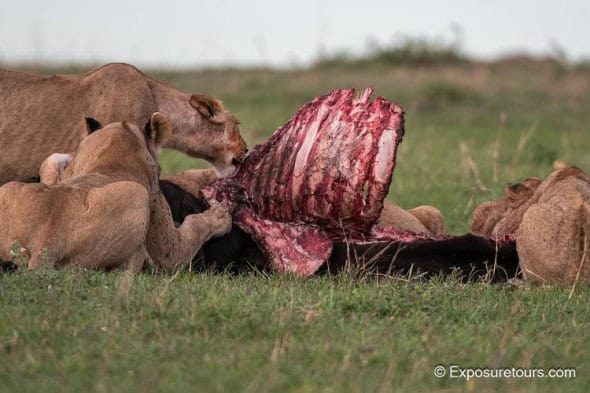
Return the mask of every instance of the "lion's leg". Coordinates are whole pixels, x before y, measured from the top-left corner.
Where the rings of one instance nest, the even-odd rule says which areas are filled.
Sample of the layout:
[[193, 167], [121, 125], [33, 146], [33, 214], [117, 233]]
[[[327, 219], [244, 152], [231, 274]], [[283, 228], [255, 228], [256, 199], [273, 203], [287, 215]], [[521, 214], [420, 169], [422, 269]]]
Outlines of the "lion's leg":
[[156, 207], [152, 209], [150, 225], [146, 242], [149, 254], [156, 268], [166, 270], [172, 270], [178, 267], [188, 266], [204, 243], [211, 238], [228, 233], [231, 229], [231, 216], [227, 210], [221, 207], [214, 207], [202, 213], [188, 215], [179, 229], [175, 227], [170, 210], [163, 196], [160, 195]]
[[35, 270], [41, 268], [46, 265], [51, 265], [55, 262], [55, 258], [48, 254], [47, 248], [40, 249], [42, 250], [37, 249], [31, 250], [31, 256], [29, 260], [28, 266], [28, 270]]
[[185, 266], [189, 264], [194, 258], [205, 242], [214, 237], [223, 236], [231, 231], [232, 222], [230, 213], [224, 208], [219, 206], [215, 206], [202, 213], [189, 215], [178, 229], [182, 245], [180, 254]]
[[140, 271], [143, 267], [144, 263], [149, 257], [145, 245], [141, 245], [137, 251], [131, 256], [127, 265], [127, 269], [130, 273], [134, 274]]

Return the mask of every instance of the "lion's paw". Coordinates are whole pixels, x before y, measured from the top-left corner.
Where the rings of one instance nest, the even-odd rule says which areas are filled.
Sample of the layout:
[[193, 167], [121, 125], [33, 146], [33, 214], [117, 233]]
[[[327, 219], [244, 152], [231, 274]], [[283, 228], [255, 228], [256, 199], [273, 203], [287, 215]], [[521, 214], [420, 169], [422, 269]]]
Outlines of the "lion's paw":
[[210, 220], [213, 236], [221, 236], [226, 234], [230, 232], [232, 227], [232, 220], [231, 215], [228, 210], [220, 206], [211, 207], [207, 212]]

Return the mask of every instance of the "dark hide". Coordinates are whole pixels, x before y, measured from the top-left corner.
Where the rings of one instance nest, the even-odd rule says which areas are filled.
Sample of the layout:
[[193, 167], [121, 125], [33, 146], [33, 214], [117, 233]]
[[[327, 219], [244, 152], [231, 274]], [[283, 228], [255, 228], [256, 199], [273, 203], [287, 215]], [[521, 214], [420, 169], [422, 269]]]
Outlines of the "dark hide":
[[454, 274], [466, 281], [481, 279], [488, 279], [494, 282], [505, 281], [518, 275], [518, 257], [514, 243], [510, 243], [500, 246], [491, 240], [470, 234], [439, 240], [420, 240], [410, 243], [391, 242], [368, 244], [364, 245], [339, 243], [335, 244], [328, 266], [325, 270], [333, 273], [341, 271], [346, 267], [346, 260], [356, 261], [355, 266], [361, 266], [371, 273], [389, 274], [393, 273], [407, 275], [408, 273], [417, 274], [422, 273], [426, 278], [438, 275], [444, 276]]
[[[384, 242], [368, 244], [354, 244], [336, 243], [328, 263], [318, 273], [338, 273], [344, 270], [348, 261], [356, 261], [355, 266], [363, 265], [368, 273], [394, 274], [423, 273], [425, 277], [454, 274], [467, 281], [485, 278], [494, 281], [504, 281], [517, 275], [518, 259], [514, 243], [496, 246], [495, 241], [468, 234], [441, 240], [418, 240], [412, 243]], [[223, 271], [233, 263], [242, 269], [252, 265], [263, 268], [267, 267], [264, 256], [252, 238], [237, 226], [233, 226], [231, 233], [222, 237], [210, 240], [203, 247], [204, 264], [206, 268]], [[204, 200], [195, 197], [172, 183], [161, 181], [160, 186], [171, 207], [175, 221], [181, 222], [187, 215], [201, 212], [206, 209], [207, 204]]]
[[[206, 268], [214, 268], [218, 270], [224, 270], [229, 267], [233, 263], [239, 261], [248, 251], [252, 252], [257, 249], [250, 236], [238, 227], [234, 225], [230, 233], [221, 237], [209, 240], [203, 247], [201, 251], [200, 256], [204, 258]], [[202, 198], [197, 198], [177, 185], [168, 181], [160, 180], [160, 189], [167, 201], [170, 207], [174, 221], [179, 224], [183, 222], [186, 216], [190, 214], [195, 214], [203, 212], [209, 208], [209, 204]]]
[[16, 270], [17, 269], [17, 265], [13, 264], [14, 263], [8, 262], [0, 261], [0, 273], [8, 272], [12, 272]]

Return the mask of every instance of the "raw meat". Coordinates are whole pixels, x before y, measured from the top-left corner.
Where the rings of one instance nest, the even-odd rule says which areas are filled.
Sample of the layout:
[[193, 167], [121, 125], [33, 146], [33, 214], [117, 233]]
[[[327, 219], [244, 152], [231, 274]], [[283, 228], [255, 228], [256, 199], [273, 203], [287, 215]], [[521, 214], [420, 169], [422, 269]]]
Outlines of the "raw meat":
[[372, 89], [368, 88], [356, 97], [353, 89], [332, 91], [329, 95], [318, 97], [301, 108], [292, 119], [274, 133], [267, 142], [255, 147], [234, 176], [219, 180], [203, 190], [203, 194], [210, 203], [236, 203], [237, 207], [234, 213], [234, 222], [254, 238], [276, 270], [307, 276], [314, 273], [330, 256], [333, 241], [410, 241], [422, 236], [407, 233], [381, 232], [377, 235], [372, 229], [380, 214], [390, 185], [398, 146], [404, 135], [404, 113], [401, 107], [380, 97], [370, 101]]

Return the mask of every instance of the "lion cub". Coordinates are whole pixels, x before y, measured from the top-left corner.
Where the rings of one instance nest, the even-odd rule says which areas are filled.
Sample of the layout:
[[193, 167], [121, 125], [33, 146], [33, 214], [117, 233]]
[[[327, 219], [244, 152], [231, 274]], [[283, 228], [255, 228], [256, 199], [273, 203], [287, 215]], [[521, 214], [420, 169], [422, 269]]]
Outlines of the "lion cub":
[[31, 270], [47, 262], [59, 266], [74, 264], [89, 268], [140, 270], [146, 260], [159, 270], [170, 270], [190, 263], [204, 242], [212, 237], [226, 234], [231, 228], [231, 215], [221, 207], [214, 207], [202, 213], [188, 216], [179, 228], [175, 227], [168, 204], [162, 195], [158, 184], [159, 170], [157, 160], [160, 149], [171, 133], [171, 126], [165, 116], [155, 112], [143, 130], [133, 124], [125, 122], [113, 123], [103, 127], [93, 119], [87, 119], [88, 136], [83, 140], [73, 155], [54, 154], [43, 163], [40, 175], [43, 183], [30, 184], [13, 181], [0, 187], [0, 259], [26, 265]]
[[543, 180], [531, 178], [520, 184], [508, 186], [502, 199], [481, 204], [474, 212], [471, 231], [479, 236], [500, 237], [511, 234], [517, 234], [516, 243], [520, 267], [527, 280], [547, 283], [552, 282], [571, 283], [577, 281], [589, 283], [590, 277], [590, 177], [577, 168], [568, 167], [555, 171]]

